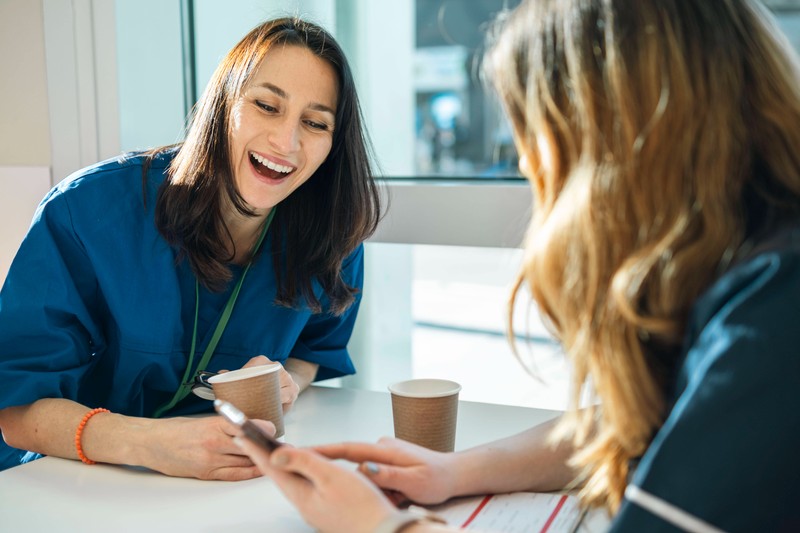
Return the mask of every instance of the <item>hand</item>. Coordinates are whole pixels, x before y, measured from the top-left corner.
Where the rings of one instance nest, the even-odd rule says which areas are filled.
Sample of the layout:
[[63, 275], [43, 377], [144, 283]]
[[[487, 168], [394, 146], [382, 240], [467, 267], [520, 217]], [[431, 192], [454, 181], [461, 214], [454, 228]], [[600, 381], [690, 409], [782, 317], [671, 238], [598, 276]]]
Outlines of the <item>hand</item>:
[[325, 533], [367, 533], [373, 531], [382, 520], [396, 510], [382, 493], [359, 472], [349, 470], [326, 459], [312, 450], [283, 446], [270, 454], [245, 438], [236, 438], [236, 443], [248, 454], [265, 475], [269, 476], [298, 510], [309, 525]]
[[[443, 502], [455, 494], [455, 482], [453, 476], [455, 470], [454, 455], [433, 451], [402, 440], [391, 438], [381, 438], [377, 444], [357, 443], [346, 443], [325, 445], [313, 447], [315, 451], [331, 459], [345, 459], [359, 464], [359, 471], [380, 487], [388, 491], [394, 501], [409, 500], [422, 504], [434, 504]], [[402, 497], [392, 494], [391, 490], [399, 493]]]
[[[171, 476], [182, 477], [190, 477], [207, 480], [218, 480], [233, 481], [249, 479], [261, 476], [261, 472], [233, 441], [232, 437], [238, 433], [237, 428], [219, 416], [197, 418], [169, 418], [148, 421], [152, 426], [145, 428], [151, 445], [144, 450], [145, 455], [142, 465]], [[270, 422], [258, 421], [261, 425], [274, 434], [274, 427]]]
[[[300, 392], [300, 387], [295, 381], [290, 373], [282, 366], [279, 372], [281, 401], [284, 414], [292, 407]], [[260, 355], [250, 359], [242, 368], [265, 365], [273, 362], [265, 356]]]

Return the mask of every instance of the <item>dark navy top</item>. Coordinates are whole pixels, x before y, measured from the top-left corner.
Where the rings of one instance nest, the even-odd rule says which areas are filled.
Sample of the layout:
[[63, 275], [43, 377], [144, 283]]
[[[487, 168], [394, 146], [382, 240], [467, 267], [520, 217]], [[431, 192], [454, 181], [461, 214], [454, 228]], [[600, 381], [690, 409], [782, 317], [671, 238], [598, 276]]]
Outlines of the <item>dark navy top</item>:
[[[77, 172], [56, 186], [39, 205], [30, 228], [12, 264], [0, 296], [0, 408], [29, 404], [41, 398], [63, 398], [133, 416], [151, 416], [158, 407], [171, 399], [185, 371], [195, 313], [195, 278], [185, 260], [176, 266], [175, 253], [158, 232], [153, 221], [156, 196], [172, 154], [158, 156], [149, 170], [143, 201], [142, 156], [105, 161]], [[319, 364], [317, 381], [355, 372], [346, 348], [354, 324], [360, 298], [340, 317], [324, 312], [329, 302], [316, 280], [313, 287], [324, 311], [315, 315], [305, 306], [293, 309], [275, 305], [276, 284], [269, 233], [248, 273], [228, 323], [207, 370], [238, 369], [252, 357], [260, 354], [280, 363], [291, 357]], [[234, 279], [223, 293], [211, 293], [201, 286], [197, 344], [194, 364], [198, 364], [224, 306], [243, 268], [234, 266]], [[360, 289], [363, 283], [363, 245], [345, 260], [342, 274], [345, 284]], [[211, 403], [190, 395], [166, 415], [197, 413], [211, 409]], [[10, 448], [0, 441], [0, 470], [17, 464], [24, 452]]]
[[800, 225], [780, 231], [728, 271], [696, 303], [690, 320], [684, 360], [679, 369], [674, 406], [634, 473], [623, 504], [611, 528], [615, 532], [728, 531], [757, 532], [800, 532]]

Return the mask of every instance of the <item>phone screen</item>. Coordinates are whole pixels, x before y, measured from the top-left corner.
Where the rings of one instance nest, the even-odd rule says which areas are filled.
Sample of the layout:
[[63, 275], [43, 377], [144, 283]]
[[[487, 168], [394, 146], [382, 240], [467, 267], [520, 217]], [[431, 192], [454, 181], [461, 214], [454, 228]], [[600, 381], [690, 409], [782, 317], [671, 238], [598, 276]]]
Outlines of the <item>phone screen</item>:
[[230, 403], [222, 400], [216, 399], [214, 403], [215, 410], [230, 422], [241, 428], [245, 437], [267, 451], [272, 452], [278, 447], [282, 445], [282, 443], [265, 432], [250, 420], [237, 408]]

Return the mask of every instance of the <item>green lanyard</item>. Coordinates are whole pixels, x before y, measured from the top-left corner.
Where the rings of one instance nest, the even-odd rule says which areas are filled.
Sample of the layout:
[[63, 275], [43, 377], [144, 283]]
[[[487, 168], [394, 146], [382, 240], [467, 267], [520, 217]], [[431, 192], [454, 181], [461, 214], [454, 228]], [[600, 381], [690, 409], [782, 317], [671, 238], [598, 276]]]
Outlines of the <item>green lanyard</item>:
[[[199, 283], [196, 279], [195, 288], [195, 312], [192, 339], [187, 365], [181, 382], [172, 399], [157, 409], [152, 417], [159, 418], [165, 412], [172, 408], [190, 393], [193, 383], [190, 379], [196, 346], [199, 311]], [[204, 352], [195, 372], [204, 371], [226, 327], [246, 275], [252, 263], [252, 259], [246, 266], [229, 299], [220, 317], [210, 341]], [[273, 207], [268, 215], [261, 233], [253, 249], [253, 256], [259, 250], [276, 211], [276, 207]]]

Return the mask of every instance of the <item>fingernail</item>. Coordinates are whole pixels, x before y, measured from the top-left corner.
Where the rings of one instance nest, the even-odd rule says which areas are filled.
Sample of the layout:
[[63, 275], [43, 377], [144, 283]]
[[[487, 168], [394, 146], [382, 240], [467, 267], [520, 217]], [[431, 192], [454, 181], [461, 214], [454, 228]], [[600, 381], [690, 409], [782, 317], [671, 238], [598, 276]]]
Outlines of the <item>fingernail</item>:
[[273, 466], [282, 467], [287, 465], [289, 461], [288, 457], [285, 453], [277, 454], [273, 453], [270, 458], [270, 461]]
[[377, 475], [379, 472], [379, 468], [377, 464], [372, 462], [365, 462], [364, 464], [364, 468], [366, 472], [370, 475]]
[[243, 448], [243, 445], [244, 443], [242, 438], [238, 436], [234, 436], [233, 439], [234, 444], [240, 448]]

